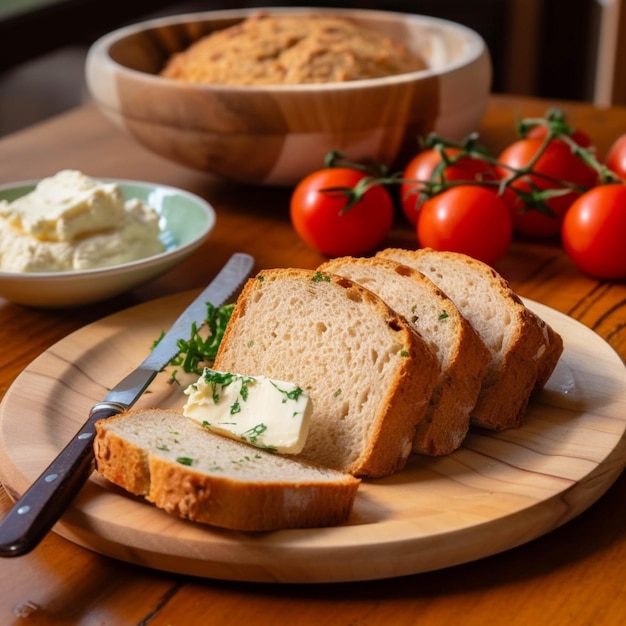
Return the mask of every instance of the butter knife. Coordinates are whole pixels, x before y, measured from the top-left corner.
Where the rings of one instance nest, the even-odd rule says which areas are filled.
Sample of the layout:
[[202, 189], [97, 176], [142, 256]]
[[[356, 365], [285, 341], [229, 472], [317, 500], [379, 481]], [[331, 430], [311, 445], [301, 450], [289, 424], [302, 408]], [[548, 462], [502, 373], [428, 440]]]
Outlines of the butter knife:
[[94, 469], [93, 443], [95, 436], [95, 422], [122, 412], [131, 407], [144, 392], [156, 376], [179, 352], [178, 341], [190, 339], [192, 322], [199, 327], [205, 320], [207, 312], [207, 301], [217, 306], [224, 304], [244, 282], [252, 270], [254, 260], [250, 255], [239, 253], [233, 255], [211, 283], [178, 318], [143, 362], [132, 372], [122, 380], [99, 402], [92, 407], [86, 422], [48, 467], [13, 506], [0, 524], [0, 557], [22, 556], [35, 548], [62, 515]]

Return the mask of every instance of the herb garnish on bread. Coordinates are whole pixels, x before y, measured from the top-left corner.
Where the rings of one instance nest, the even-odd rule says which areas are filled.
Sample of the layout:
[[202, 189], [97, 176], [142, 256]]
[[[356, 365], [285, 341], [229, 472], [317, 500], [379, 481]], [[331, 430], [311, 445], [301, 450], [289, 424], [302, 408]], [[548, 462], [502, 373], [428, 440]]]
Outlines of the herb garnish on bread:
[[335, 525], [345, 521], [350, 514], [360, 481], [353, 476], [266, 451], [213, 433], [177, 411], [157, 409], [131, 411], [97, 422], [94, 446], [97, 468], [104, 477], [133, 494], [140, 495], [169, 513], [189, 520], [242, 531], [262, 531]]
[[313, 408], [307, 441], [300, 456], [313, 462], [359, 476], [376, 477], [388, 475], [402, 469], [411, 451], [415, 427], [425, 415], [438, 372], [438, 361], [433, 351], [400, 314], [395, 312], [378, 296], [349, 279], [312, 270], [291, 268], [265, 270], [248, 281], [237, 301], [214, 364], [214, 369], [295, 382], [309, 393]]

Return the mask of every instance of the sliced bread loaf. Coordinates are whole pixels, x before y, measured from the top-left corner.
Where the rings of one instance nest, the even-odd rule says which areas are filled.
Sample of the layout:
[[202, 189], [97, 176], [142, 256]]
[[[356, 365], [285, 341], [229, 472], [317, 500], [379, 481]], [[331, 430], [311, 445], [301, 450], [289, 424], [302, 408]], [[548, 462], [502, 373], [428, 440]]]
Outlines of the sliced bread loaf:
[[368, 258], [343, 257], [331, 260], [318, 267], [320, 271], [333, 273], [350, 278], [379, 295], [392, 309], [404, 316], [415, 329], [433, 348], [439, 359], [440, 370], [426, 415], [417, 426], [413, 443], [413, 452], [431, 455], [443, 455], [451, 453], [460, 446], [469, 429], [470, 413], [476, 403], [490, 358], [490, 353], [471, 325], [461, 314], [453, 302], [428, 278], [421, 272], [392, 260], [380, 257]]
[[395, 312], [377, 295], [348, 279], [316, 271], [292, 268], [266, 270], [248, 281], [237, 301], [214, 364], [215, 369], [253, 376], [260, 375], [293, 382], [308, 392], [313, 407], [307, 441], [300, 456], [321, 465], [348, 472], [357, 476], [378, 477], [388, 475], [402, 469], [411, 451], [415, 427], [425, 414], [438, 372], [438, 363], [433, 351], [404, 318]]
[[97, 423], [94, 447], [97, 471], [110, 481], [136, 495], [140, 495], [169, 513], [189, 520], [242, 531], [265, 531], [289, 528], [319, 527], [338, 524], [345, 521], [350, 514], [360, 481], [353, 476], [269, 452], [213, 433], [176, 411], [156, 409], [130, 411]]
[[558, 360], [563, 348], [562, 339], [555, 331], [526, 307], [504, 279], [490, 266], [465, 255], [449, 252], [440, 252], [429, 249], [408, 250], [400, 249], [386, 249], [377, 254], [382, 257], [394, 259], [427, 275], [453, 300], [463, 315], [471, 323], [491, 352], [491, 360], [477, 404], [472, 412], [471, 423], [495, 431], [521, 426], [532, 391], [540, 388], [546, 383]]

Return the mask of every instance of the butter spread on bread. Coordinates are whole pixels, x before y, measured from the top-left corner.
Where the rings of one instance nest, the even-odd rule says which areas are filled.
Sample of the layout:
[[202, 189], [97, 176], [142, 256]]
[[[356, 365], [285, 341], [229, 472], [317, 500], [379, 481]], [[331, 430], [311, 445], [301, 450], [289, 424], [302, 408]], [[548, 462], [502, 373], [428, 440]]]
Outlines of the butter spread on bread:
[[133, 494], [142, 496], [166, 512], [189, 520], [240, 531], [265, 531], [289, 528], [302, 528], [335, 525], [346, 521], [351, 511], [360, 481], [353, 476], [251, 446], [245, 443], [213, 433], [177, 411], [158, 409], [133, 410], [97, 422], [94, 449], [97, 469], [105, 478]]
[[490, 359], [490, 353], [469, 322], [462, 316], [454, 303], [424, 274], [390, 259], [344, 257], [330, 260], [317, 269], [345, 276], [374, 291], [393, 309], [405, 317], [409, 322], [433, 348], [439, 358], [440, 370], [426, 415], [417, 426], [413, 443], [413, 452], [436, 456], [448, 454], [459, 448], [469, 430], [470, 414], [476, 403]]
[[403, 468], [411, 452], [415, 428], [426, 412], [439, 368], [435, 352], [411, 327], [403, 317], [391, 309], [380, 297], [349, 279], [308, 269], [266, 269], [247, 282], [236, 303], [213, 366], [218, 371], [233, 371], [250, 376], [263, 375], [274, 379], [294, 381], [309, 393], [313, 406], [308, 437], [300, 457], [322, 465], [360, 476], [377, 477], [389, 475]]
[[312, 408], [308, 393], [294, 383], [272, 380], [263, 376], [254, 377], [225, 372], [217, 372], [206, 367], [197, 382], [187, 387], [184, 393], [189, 397], [182, 411], [185, 416], [195, 420], [208, 429], [223, 435], [244, 441], [254, 446], [270, 449], [279, 453], [294, 454], [301, 452], [307, 438]]

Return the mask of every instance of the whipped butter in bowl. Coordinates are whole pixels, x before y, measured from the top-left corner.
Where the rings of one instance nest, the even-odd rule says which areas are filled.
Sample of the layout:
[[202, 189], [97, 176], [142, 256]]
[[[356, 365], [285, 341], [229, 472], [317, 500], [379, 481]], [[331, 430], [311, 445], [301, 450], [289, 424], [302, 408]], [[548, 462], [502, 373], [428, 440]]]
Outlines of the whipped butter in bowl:
[[92, 269], [130, 262], [163, 252], [166, 248], [160, 238], [159, 214], [139, 199], [125, 199], [117, 183], [99, 181], [73, 170], [65, 170], [39, 182], [33, 191], [13, 201], [0, 200], [0, 270], [16, 272], [50, 272]]
[[88, 304], [121, 294], [167, 271], [186, 258], [207, 239], [215, 224], [215, 212], [209, 203], [194, 194], [169, 186], [145, 182], [121, 180], [98, 180], [75, 170], [64, 170], [39, 181], [28, 181], [0, 186], [0, 297], [24, 305], [45, 308], [58, 308]]

